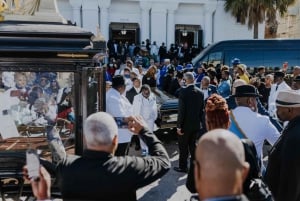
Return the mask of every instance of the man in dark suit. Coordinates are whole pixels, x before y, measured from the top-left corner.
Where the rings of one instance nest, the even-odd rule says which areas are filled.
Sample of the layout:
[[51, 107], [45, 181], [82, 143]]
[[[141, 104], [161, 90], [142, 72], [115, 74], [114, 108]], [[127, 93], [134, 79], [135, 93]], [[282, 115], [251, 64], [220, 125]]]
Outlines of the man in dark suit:
[[133, 87], [126, 92], [126, 97], [132, 105], [134, 97], [134, 96], [138, 94], [139, 92], [140, 94], [141, 86], [141, 81], [137, 78], [133, 78], [132, 80], [133, 84]]
[[229, 131], [224, 129], [216, 129], [211, 131], [210, 131], [201, 137], [198, 143], [196, 151], [196, 156], [194, 169], [195, 177], [195, 186], [200, 200], [236, 201], [249, 201], [243, 194], [243, 183], [248, 174], [250, 166], [245, 160], [245, 154], [243, 145], [239, 138]]
[[195, 87], [194, 82], [194, 77], [192, 72], [188, 72], [184, 74], [184, 79], [187, 86], [179, 91], [179, 105], [178, 114], [177, 129], [179, 148], [179, 167], [174, 167], [174, 170], [180, 172], [187, 172], [188, 167], [187, 162], [190, 152], [191, 158], [191, 163], [194, 159], [194, 155], [195, 149], [196, 139], [200, 130], [200, 126], [202, 118], [204, 106], [204, 97], [203, 92], [201, 92], [199, 88]]
[[83, 200], [130, 201], [136, 201], [136, 190], [151, 183], [160, 178], [170, 169], [170, 163], [168, 155], [162, 144], [153, 133], [149, 132], [144, 121], [141, 117], [128, 117], [128, 129], [142, 138], [148, 147], [150, 156], [144, 157], [145, 158], [133, 156], [118, 157], [114, 156], [118, 143], [118, 127], [113, 117], [107, 113], [103, 112], [98, 112], [89, 116], [84, 123], [84, 136], [86, 140], [86, 149], [81, 156], [68, 156], [59, 163], [56, 170], [58, 181], [58, 185], [61, 191], [63, 200]]
[[299, 172], [300, 166], [300, 146], [299, 148], [300, 141], [300, 137], [299, 133], [300, 127], [300, 95], [298, 91], [292, 90], [285, 90], [279, 92], [276, 99], [277, 115], [280, 120], [284, 122], [288, 120], [288, 123], [283, 131], [281, 136], [278, 140], [274, 145], [270, 151], [269, 157], [268, 164], [265, 176], [265, 180], [269, 187], [276, 201], [300, 201], [300, 176]]

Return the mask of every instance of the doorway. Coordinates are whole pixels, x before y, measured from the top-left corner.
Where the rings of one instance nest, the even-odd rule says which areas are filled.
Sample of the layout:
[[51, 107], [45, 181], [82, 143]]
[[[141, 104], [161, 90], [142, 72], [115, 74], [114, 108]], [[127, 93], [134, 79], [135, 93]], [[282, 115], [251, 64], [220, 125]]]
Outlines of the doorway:
[[109, 38], [110, 40], [114, 40], [117, 42], [123, 41], [121, 42], [124, 43], [127, 41], [130, 44], [134, 43], [137, 44], [139, 40], [139, 30], [140, 32], [139, 25], [136, 23], [119, 23], [112, 22], [111, 24], [110, 22], [109, 28], [110, 32], [109, 33]]
[[175, 26], [175, 39], [176, 43], [181, 44], [187, 43], [189, 47], [193, 47], [201, 48], [202, 46], [203, 37], [202, 36], [202, 30], [200, 25], [192, 25], [178, 24], [176, 25]]

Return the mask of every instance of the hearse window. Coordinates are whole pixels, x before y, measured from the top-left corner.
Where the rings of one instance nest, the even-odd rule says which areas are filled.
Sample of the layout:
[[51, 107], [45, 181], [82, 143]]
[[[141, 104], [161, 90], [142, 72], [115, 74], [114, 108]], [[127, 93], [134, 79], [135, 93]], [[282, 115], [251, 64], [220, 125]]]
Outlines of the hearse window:
[[[1, 124], [0, 131], [1, 135], [0, 150], [9, 151], [23, 151], [29, 148], [39, 149], [42, 158], [51, 159], [51, 153], [48, 144], [57, 138], [61, 138], [63, 143], [57, 144], [70, 153], [74, 152], [74, 138], [73, 131], [76, 117], [73, 105], [74, 101], [73, 91], [74, 79], [74, 72], [68, 72], [3, 72], [0, 73], [1, 82], [0, 95], [0, 114]], [[56, 128], [53, 133], [47, 135], [47, 129], [54, 125]]]
[[221, 52], [214, 52], [212, 53], [211, 53], [207, 56], [209, 56], [208, 59], [208, 64], [212, 63], [212, 65], [213, 63], [215, 67], [217, 64], [221, 64], [222, 62], [222, 57], [223, 53]]

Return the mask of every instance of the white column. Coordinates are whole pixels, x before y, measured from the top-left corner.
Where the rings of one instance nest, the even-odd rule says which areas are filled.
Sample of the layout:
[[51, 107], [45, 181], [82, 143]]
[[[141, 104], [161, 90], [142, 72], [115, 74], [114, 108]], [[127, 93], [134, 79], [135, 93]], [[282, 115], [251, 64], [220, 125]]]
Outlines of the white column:
[[100, 30], [106, 40], [110, 39], [109, 38], [109, 31], [108, 16], [108, 8], [106, 7], [100, 7]]
[[159, 8], [159, 6], [155, 7], [157, 8], [152, 8], [151, 13], [151, 41], [156, 41], [156, 43], [159, 47], [163, 41], [164, 42], [166, 43], [166, 32], [167, 22], [166, 18], [167, 10], [164, 8]]
[[207, 45], [212, 43], [212, 34], [213, 29], [212, 18], [213, 17], [212, 15], [214, 11], [215, 7], [215, 5], [213, 4], [207, 4], [205, 5], [204, 14], [204, 22], [205, 20], [204, 27], [204, 46], [208, 46]]
[[100, 8], [100, 31], [104, 37], [106, 41], [109, 39], [109, 8], [111, 4], [111, 0], [98, 0], [98, 1]]
[[82, 9], [83, 17], [83, 22], [82, 27], [96, 34], [96, 32], [98, 24], [98, 1], [96, 0], [89, 0], [87, 1], [83, 1]]
[[167, 41], [166, 45], [167, 49], [169, 49], [171, 44], [174, 43], [175, 43], [175, 34], [174, 13], [176, 11], [172, 10], [168, 10], [167, 27]]
[[149, 39], [150, 30], [149, 29], [149, 19], [150, 21], [149, 10], [151, 9], [143, 9], [142, 7], [141, 20], [141, 41], [146, 41], [144, 40]]
[[81, 27], [82, 26], [81, 21], [80, 11], [82, 0], [70, 0], [70, 3], [72, 7], [73, 18], [72, 22], [73, 20], [73, 23], [76, 23], [76, 25]]
[[151, 7], [151, 3], [144, 1], [140, 1], [141, 15], [141, 25], [140, 23], [141, 31], [141, 41], [145, 41], [146, 39], [150, 39], [150, 14], [149, 12]]

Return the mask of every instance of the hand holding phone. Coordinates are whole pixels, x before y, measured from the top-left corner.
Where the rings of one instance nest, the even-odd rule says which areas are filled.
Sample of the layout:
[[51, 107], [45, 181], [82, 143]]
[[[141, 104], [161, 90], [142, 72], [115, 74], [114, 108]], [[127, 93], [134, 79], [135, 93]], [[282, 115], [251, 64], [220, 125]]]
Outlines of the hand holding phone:
[[36, 150], [32, 149], [30, 149], [26, 151], [26, 163], [28, 171], [28, 175], [29, 179], [36, 181], [40, 180], [39, 179], [39, 178], [40, 160]]

